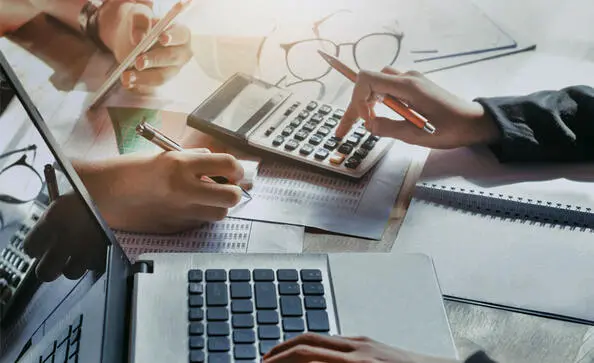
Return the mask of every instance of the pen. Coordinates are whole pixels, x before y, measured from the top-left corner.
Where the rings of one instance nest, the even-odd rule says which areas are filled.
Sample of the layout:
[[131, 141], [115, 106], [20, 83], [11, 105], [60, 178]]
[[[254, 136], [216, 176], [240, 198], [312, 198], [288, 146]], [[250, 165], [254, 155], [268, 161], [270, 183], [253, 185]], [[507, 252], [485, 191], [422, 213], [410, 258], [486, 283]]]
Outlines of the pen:
[[[183, 151], [182, 147], [174, 141], [146, 122], [142, 121], [136, 128], [136, 133], [166, 151]], [[208, 177], [205, 176], [204, 178], [209, 181], [214, 182], [218, 184], [227, 184], [228, 180], [224, 177], [220, 176]], [[242, 187], [240, 186], [242, 192], [247, 198], [252, 199], [251, 195]]]
[[46, 181], [46, 185], [48, 190], [49, 199], [50, 203], [54, 202], [59, 196], [59, 191], [55, 171], [51, 164], [46, 164], [44, 168], [44, 173]]
[[[435, 132], [436, 128], [422, 116], [412, 110], [400, 100], [390, 95], [385, 95], [381, 98], [381, 102], [419, 128], [431, 134]], [[353, 82], [356, 82], [357, 77], [357, 73], [351, 69], [335, 57], [328, 54], [318, 49], [318, 53], [322, 56], [324, 60], [330, 64], [330, 66], [342, 74], [347, 78]]]

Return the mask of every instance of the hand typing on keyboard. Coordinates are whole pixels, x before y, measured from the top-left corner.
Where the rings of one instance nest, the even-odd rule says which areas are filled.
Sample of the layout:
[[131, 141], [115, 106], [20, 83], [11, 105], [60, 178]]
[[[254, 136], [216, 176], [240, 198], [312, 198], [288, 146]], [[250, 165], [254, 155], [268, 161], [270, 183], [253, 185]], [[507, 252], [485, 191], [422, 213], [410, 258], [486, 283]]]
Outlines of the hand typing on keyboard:
[[70, 279], [79, 279], [88, 269], [99, 270], [104, 269], [106, 254], [106, 241], [101, 231], [97, 230], [97, 223], [92, 219], [82, 201], [74, 194], [64, 194], [51, 204], [44, 214], [26, 236], [24, 243], [25, 252], [30, 256], [39, 260], [36, 270], [37, 277], [42, 281], [53, 281], [62, 274]]
[[460, 361], [427, 356], [391, 347], [364, 337], [357, 337], [351, 338], [334, 336], [330, 337], [317, 334], [307, 333], [280, 344], [270, 350], [264, 357], [264, 363], [273, 363], [290, 362], [295, 363], [318, 362], [346, 363], [357, 362], [410, 363], [455, 363]]

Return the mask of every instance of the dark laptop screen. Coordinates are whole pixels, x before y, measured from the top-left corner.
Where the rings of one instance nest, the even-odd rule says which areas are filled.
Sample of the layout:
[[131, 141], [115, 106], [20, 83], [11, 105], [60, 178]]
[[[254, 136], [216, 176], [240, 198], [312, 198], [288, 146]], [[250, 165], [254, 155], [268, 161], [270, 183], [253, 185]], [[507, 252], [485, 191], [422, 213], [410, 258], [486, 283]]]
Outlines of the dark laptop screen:
[[[63, 171], [64, 167], [57, 163], [51, 149], [32, 121], [8, 79], [8, 70], [0, 69], [0, 178], [0, 313], [0, 362], [13, 362], [37, 344], [43, 344], [42, 339], [78, 303], [92, 290], [106, 290], [107, 283], [98, 284], [106, 278], [108, 243], [100, 226], [81, 196], [75, 189]], [[60, 196], [51, 203], [44, 171], [47, 165], [54, 167]], [[105, 309], [106, 299], [96, 300], [97, 309]]]

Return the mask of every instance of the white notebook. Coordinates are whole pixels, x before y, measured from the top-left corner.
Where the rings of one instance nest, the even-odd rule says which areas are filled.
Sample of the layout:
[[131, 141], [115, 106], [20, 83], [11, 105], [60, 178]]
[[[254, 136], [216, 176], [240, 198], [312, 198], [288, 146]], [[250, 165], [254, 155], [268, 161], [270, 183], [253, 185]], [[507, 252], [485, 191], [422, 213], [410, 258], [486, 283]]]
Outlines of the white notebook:
[[431, 153], [395, 245], [394, 251], [425, 253], [433, 258], [444, 295], [484, 303], [499, 305], [534, 313], [594, 323], [594, 164], [554, 165], [500, 164], [487, 148], [470, 149], [465, 148], [450, 151], [435, 151]]
[[427, 160], [420, 183], [417, 184], [416, 196], [423, 199], [481, 214], [586, 228], [594, 228], [594, 163], [568, 164], [553, 164], [499, 163], [491, 150], [480, 148], [463, 148], [447, 151], [433, 151]]

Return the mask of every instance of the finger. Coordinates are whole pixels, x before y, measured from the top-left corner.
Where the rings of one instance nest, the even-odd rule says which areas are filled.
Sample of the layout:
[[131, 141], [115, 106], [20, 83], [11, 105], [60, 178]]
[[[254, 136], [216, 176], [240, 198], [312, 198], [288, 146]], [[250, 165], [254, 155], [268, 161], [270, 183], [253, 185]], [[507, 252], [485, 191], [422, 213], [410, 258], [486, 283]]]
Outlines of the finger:
[[210, 154], [211, 152], [211, 150], [207, 148], [194, 148], [190, 149], [185, 149], [188, 151], [204, 154]]
[[[69, 257], [67, 250], [59, 243], [54, 243], [53, 247], [46, 251], [39, 261], [36, 268], [36, 275], [41, 281], [48, 282], [53, 281], [59, 277]], [[54, 241], [57, 239], [53, 236]]]
[[188, 153], [182, 153], [188, 164], [188, 171], [199, 180], [201, 176], [221, 176], [227, 178], [232, 184], [244, 178], [244, 172], [243, 168], [236, 158], [228, 154], [219, 153], [205, 154], [199, 155]]
[[187, 63], [191, 59], [192, 55], [190, 48], [183, 46], [176, 46], [174, 47], [160, 47], [154, 48], [138, 57], [135, 62], [135, 68], [140, 71], [153, 68], [172, 67], [180, 67]]
[[291, 349], [297, 346], [304, 346], [321, 347], [343, 352], [349, 352], [355, 349], [353, 343], [339, 337], [332, 337], [311, 333], [308, 333], [297, 336], [297, 337], [280, 344], [271, 349], [267, 355], [263, 358], [275, 356]]
[[371, 133], [378, 136], [388, 137], [401, 140], [407, 143], [414, 144], [420, 144], [426, 136], [426, 133], [419, 129], [414, 125], [407, 121], [394, 120], [389, 118], [381, 117], [377, 117], [372, 121]]
[[148, 34], [152, 26], [153, 13], [150, 7], [144, 5], [138, 4], [132, 11], [132, 28], [130, 36], [130, 40], [132, 44], [136, 45], [140, 43], [144, 37]]
[[138, 89], [143, 86], [154, 87], [161, 85], [179, 73], [180, 69], [179, 67], [174, 66], [172, 67], [167, 67], [155, 69], [149, 69], [142, 71], [129, 70], [123, 73], [121, 77], [121, 81], [123, 86], [128, 89]]
[[76, 256], [71, 256], [64, 267], [62, 272], [65, 277], [71, 280], [76, 280], [82, 277], [87, 270], [85, 264]]
[[386, 74], [393, 75], [401, 75], [402, 73], [402, 72], [390, 66], [385, 66], [382, 70], [381, 72]]
[[186, 192], [189, 204], [196, 206], [205, 206], [225, 208], [231, 208], [238, 204], [241, 200], [241, 190], [238, 186], [229, 184], [218, 184], [212, 181], [201, 179], [199, 180], [192, 177], [190, 182], [187, 186]]
[[191, 34], [189, 28], [178, 24], [173, 24], [170, 28], [163, 32], [159, 37], [159, 42], [161, 45], [166, 47], [182, 45], [189, 43], [191, 38]]
[[152, 9], [154, 4], [152, 0], [134, 0], [134, 2], [139, 4], [144, 5]]
[[35, 258], [39, 258], [51, 247], [54, 242], [52, 230], [46, 219], [48, 213], [52, 210], [50, 208], [46, 213], [32, 228], [25, 238], [23, 244], [25, 253], [30, 256]]
[[341, 120], [339, 125], [336, 130], [335, 135], [341, 138], [347, 134], [359, 117], [357, 109], [350, 103]]
[[301, 345], [297, 345], [287, 350], [275, 355], [265, 356], [264, 358], [264, 362], [269, 363], [307, 363], [313, 362], [336, 363], [349, 363], [358, 361], [347, 353], [330, 349], [315, 346]]

